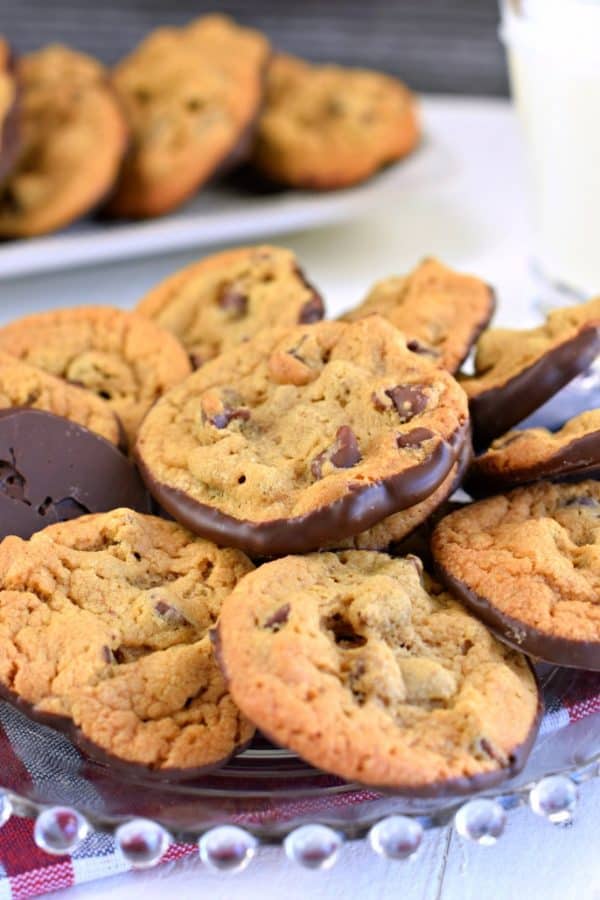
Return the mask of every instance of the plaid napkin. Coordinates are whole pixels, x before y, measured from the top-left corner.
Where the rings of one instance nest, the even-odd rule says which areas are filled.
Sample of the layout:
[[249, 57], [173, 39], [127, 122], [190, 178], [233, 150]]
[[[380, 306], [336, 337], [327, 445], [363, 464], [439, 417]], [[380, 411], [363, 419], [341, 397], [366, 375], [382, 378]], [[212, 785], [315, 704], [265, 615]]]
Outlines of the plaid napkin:
[[[43, 894], [61, 888], [125, 872], [132, 867], [118, 854], [112, 837], [101, 834], [91, 834], [71, 856], [51, 856], [38, 849], [33, 840], [33, 821], [13, 816], [0, 831], [0, 900], [18, 900]], [[545, 689], [546, 711], [540, 730], [542, 735], [557, 731], [600, 711], [600, 673], [580, 672], [569, 676], [567, 690], [559, 677], [557, 685]], [[41, 779], [48, 776], [35, 753], [31, 739], [23, 739], [20, 715], [4, 705], [0, 705], [0, 785], [3, 779], [12, 786], [18, 784], [23, 795]], [[294, 813], [313, 814], [318, 821], [319, 812], [334, 805], [359, 803], [378, 796], [366, 790], [337, 796], [308, 799], [295, 805], [289, 802], [279, 807], [281, 818], [286, 818]], [[196, 844], [172, 844], [160, 863], [176, 861], [197, 852]], [[237, 823], [243, 826], [259, 822], [262, 816], [258, 814], [237, 816]], [[66, 740], [60, 735], [56, 735], [57, 742]]]

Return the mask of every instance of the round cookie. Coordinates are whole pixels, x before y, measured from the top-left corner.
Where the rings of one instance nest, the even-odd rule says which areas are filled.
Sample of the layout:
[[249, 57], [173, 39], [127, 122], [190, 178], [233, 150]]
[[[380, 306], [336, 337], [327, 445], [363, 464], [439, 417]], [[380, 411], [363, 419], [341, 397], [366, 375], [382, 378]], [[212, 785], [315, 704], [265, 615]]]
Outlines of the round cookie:
[[147, 316], [175, 334], [188, 351], [195, 368], [225, 351], [245, 341], [264, 328], [277, 325], [288, 326], [319, 321], [324, 315], [323, 301], [318, 293], [304, 278], [294, 254], [287, 249], [264, 245], [234, 249], [210, 256], [175, 273], [150, 291], [138, 304], [137, 312]]
[[405, 509], [386, 518], [369, 529], [349, 538], [332, 544], [324, 549], [333, 550], [342, 550], [351, 549], [376, 551], [385, 550], [393, 544], [404, 541], [435, 513], [460, 486], [465, 472], [472, 458], [472, 451], [469, 440], [467, 440], [459, 457], [440, 486], [421, 502]]
[[373, 316], [355, 323], [327, 322], [261, 332], [250, 341], [219, 356], [166, 395], [148, 415], [139, 432], [136, 453], [144, 479], [160, 505], [194, 532], [260, 557], [311, 550], [363, 531], [395, 512], [420, 502], [434, 491], [448, 475], [467, 437], [468, 418], [465, 394], [451, 376], [407, 348], [402, 334], [380, 317]]
[[19, 87], [17, 79], [15, 61], [10, 46], [4, 37], [0, 35], [0, 182], [7, 176], [16, 161], [19, 149]]
[[571, 419], [558, 432], [551, 432], [544, 428], [535, 428], [511, 432], [494, 441], [488, 450], [473, 460], [465, 488], [475, 497], [505, 491], [516, 486], [533, 482], [539, 479], [579, 479], [596, 477], [600, 472], [600, 409], [585, 412]]
[[100, 435], [113, 444], [120, 446], [124, 439], [121, 425], [116, 415], [104, 400], [88, 391], [57, 378], [34, 366], [29, 365], [0, 350], [0, 410], [18, 407], [39, 409], [70, 420]]
[[195, 537], [175, 523], [121, 509], [49, 527], [26, 542], [12, 536], [0, 543], [0, 692], [34, 718], [63, 730], [91, 757], [124, 769], [139, 767], [171, 779], [195, 778], [202, 770], [219, 765], [251, 738], [254, 729], [234, 705], [215, 661], [208, 632], [217, 620], [223, 600], [252, 566], [239, 551], [222, 549]]
[[404, 84], [388, 75], [364, 69], [345, 68], [332, 65], [313, 65], [288, 55], [277, 55], [268, 70], [266, 103], [260, 119], [251, 163], [267, 178], [285, 185], [321, 190], [342, 188], [365, 180], [383, 166], [408, 154], [416, 147], [420, 137], [416, 100]]
[[493, 439], [505, 433], [539, 407], [562, 387], [589, 367], [600, 351], [600, 297], [583, 304], [563, 308], [551, 312], [543, 325], [531, 330], [493, 329], [484, 332], [477, 345], [474, 376], [466, 376], [461, 379], [461, 384], [468, 396], [473, 425], [475, 448], [486, 448]]
[[91, 512], [96, 513], [107, 511], [118, 506], [126, 506], [144, 513], [151, 511], [151, 500], [134, 465], [113, 445], [100, 436], [69, 420], [38, 409], [18, 408], [0, 411], [0, 539], [10, 534], [26, 538], [51, 524], [72, 519]]
[[126, 158], [114, 193], [106, 209], [112, 215], [124, 217], [146, 217], [164, 214], [189, 198], [199, 187], [227, 164], [244, 156], [248, 149], [264, 91], [264, 72], [270, 53], [269, 42], [260, 32], [238, 26], [226, 16], [212, 15], [201, 18], [184, 28], [160, 28], [153, 32], [113, 70], [113, 85], [120, 99], [132, 131], [132, 147]]
[[63, 227], [86, 213], [103, 199], [115, 180], [127, 143], [127, 128], [120, 108], [101, 65], [90, 57], [57, 44], [20, 58], [17, 70], [21, 89], [20, 110], [20, 152], [15, 167], [0, 189], [0, 237], [25, 237], [43, 234]]
[[39, 313], [16, 320], [0, 329], [0, 350], [98, 395], [120, 419], [128, 441], [133, 442], [140, 423], [151, 406], [163, 393], [186, 377], [192, 371], [187, 354], [174, 336], [143, 316], [105, 306], [87, 306]]
[[454, 271], [433, 258], [426, 258], [407, 276], [389, 278], [376, 284], [362, 303], [342, 317], [347, 321], [354, 321], [376, 312], [386, 318], [413, 340], [414, 349], [428, 356], [441, 367], [453, 373], [458, 370], [475, 342], [492, 317], [495, 307], [495, 293], [486, 283], [475, 277]]
[[432, 550], [440, 576], [452, 591], [506, 641], [524, 652], [557, 665], [600, 670], [600, 482], [584, 481], [577, 484], [540, 483], [471, 504], [443, 519], [436, 527], [432, 541]]
[[384, 554], [351, 551], [285, 558], [264, 565], [243, 580], [224, 603], [218, 627], [217, 651], [234, 700], [265, 734], [318, 767], [349, 780], [413, 795], [447, 795], [482, 789], [497, 783], [521, 770], [536, 734], [540, 715], [540, 698], [535, 678], [524, 657], [496, 641], [485, 627], [424, 573], [418, 557], [394, 559]]

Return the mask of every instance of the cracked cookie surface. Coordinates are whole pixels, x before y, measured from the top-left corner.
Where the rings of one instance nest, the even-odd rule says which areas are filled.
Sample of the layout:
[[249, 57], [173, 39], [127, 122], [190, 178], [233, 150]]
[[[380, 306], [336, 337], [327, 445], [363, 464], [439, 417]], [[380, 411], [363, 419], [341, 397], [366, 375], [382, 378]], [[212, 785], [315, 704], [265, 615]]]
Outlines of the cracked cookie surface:
[[540, 483], [468, 505], [444, 518], [436, 527], [432, 541], [432, 551], [441, 576], [453, 591], [506, 640], [524, 652], [559, 665], [600, 669], [600, 483], [588, 480], [575, 484]]
[[108, 212], [118, 216], [143, 217], [163, 214], [182, 203], [233, 156], [242, 156], [249, 141], [264, 93], [264, 72], [270, 53], [269, 42], [260, 32], [238, 26], [226, 16], [210, 15], [199, 19], [183, 28], [160, 28], [153, 32], [113, 70], [113, 84], [122, 103], [132, 132], [132, 147], [125, 160], [115, 191], [108, 204]]
[[170, 522], [122, 509], [49, 527], [26, 542], [12, 536], [0, 543], [0, 688], [32, 716], [62, 727], [87, 752], [103, 760], [106, 753], [116, 763], [140, 765], [171, 776], [191, 777], [197, 770], [220, 763], [251, 738], [254, 729], [233, 703], [214, 658], [208, 633], [218, 618], [222, 602], [242, 576], [253, 567], [239, 551], [218, 548]]
[[347, 321], [353, 321], [374, 313], [384, 316], [413, 341], [416, 350], [450, 372], [456, 372], [468, 354], [471, 347], [492, 316], [495, 305], [494, 293], [486, 283], [475, 277], [454, 271], [433, 258], [424, 259], [410, 274], [400, 277], [392, 277], [379, 282], [373, 287], [363, 302], [342, 317]]
[[559, 431], [551, 432], [543, 427], [512, 431], [494, 441], [487, 451], [474, 459], [470, 468], [467, 489], [476, 496], [499, 492], [540, 479], [568, 479], [592, 477], [600, 472], [600, 409], [587, 411], [571, 419]]
[[21, 361], [7, 353], [0, 351], [0, 411], [11, 408], [20, 407], [39, 409], [70, 420], [91, 430], [117, 446], [122, 442], [122, 433], [118, 418], [105, 401], [91, 392], [66, 382], [49, 374], [41, 369]]
[[394, 559], [382, 553], [350, 551], [284, 558], [264, 565], [241, 582], [223, 605], [217, 636], [218, 655], [235, 701], [272, 740], [294, 750], [311, 763], [346, 779], [414, 794], [448, 794], [486, 787], [514, 774], [524, 764], [539, 722], [539, 697], [535, 679], [524, 657], [495, 640], [485, 627], [427, 575], [417, 557]]
[[98, 395], [120, 419], [128, 441], [133, 442], [140, 423], [150, 407], [162, 394], [189, 374], [191, 367], [186, 353], [174, 336], [143, 316], [110, 307], [90, 306], [52, 311], [27, 316], [0, 328], [0, 350]]
[[401, 333], [381, 317], [373, 316], [355, 323], [325, 322], [288, 329], [270, 329], [205, 365], [164, 397], [147, 416], [138, 436], [136, 452], [143, 476], [155, 497], [170, 514], [196, 532], [259, 556], [301, 552], [365, 530], [392, 513], [415, 504], [431, 494], [446, 477], [467, 440], [468, 418], [465, 394], [450, 375], [408, 349]]
[[95, 59], [62, 46], [53, 45], [18, 59], [17, 70], [21, 92], [19, 121], [20, 149], [14, 169], [0, 188], [0, 237], [25, 237], [43, 234], [64, 227], [87, 212], [104, 198], [115, 180], [127, 143], [127, 128], [120, 107], [108, 82], [105, 70]]
[[263, 245], [236, 249], [210, 256], [172, 275], [154, 288], [139, 302], [136, 311], [147, 316], [176, 335], [188, 351], [196, 368], [225, 351], [247, 340], [264, 328], [315, 322], [323, 318], [324, 308], [321, 297], [305, 279], [292, 252], [283, 248]]
[[544, 324], [534, 329], [524, 330], [496, 328], [484, 332], [477, 345], [474, 376], [464, 376], [460, 382], [469, 398], [476, 447], [485, 448], [495, 438], [503, 434], [534, 411], [566, 384], [590, 366], [600, 351], [600, 297], [586, 303], [555, 310], [549, 314]]
[[260, 118], [252, 159], [254, 166], [268, 178], [286, 185], [325, 190], [348, 186], [366, 179], [383, 166], [406, 155], [416, 147], [420, 133], [415, 97], [401, 81], [377, 72], [327, 65], [313, 65], [291, 56], [277, 55], [268, 69], [265, 109]]

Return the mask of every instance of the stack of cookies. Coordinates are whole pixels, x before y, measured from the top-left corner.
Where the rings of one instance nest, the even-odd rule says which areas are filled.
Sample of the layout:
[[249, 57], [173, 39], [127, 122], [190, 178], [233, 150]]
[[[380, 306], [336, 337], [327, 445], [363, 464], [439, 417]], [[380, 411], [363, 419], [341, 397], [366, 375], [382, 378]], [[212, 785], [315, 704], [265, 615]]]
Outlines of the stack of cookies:
[[[93, 759], [125, 771], [140, 770], [165, 779], [193, 779], [245, 748], [258, 728], [270, 740], [295, 751], [311, 764], [346, 779], [413, 795], [464, 793], [498, 783], [521, 769], [536, 736], [543, 705], [531, 660], [600, 669], [600, 486], [600, 421], [596, 410], [579, 416], [553, 435], [540, 429], [506, 432], [587, 367], [600, 351], [600, 300], [556, 312], [533, 331], [485, 330], [494, 311], [494, 294], [485, 282], [427, 258], [408, 275], [379, 282], [359, 305], [338, 320], [324, 320], [324, 302], [288, 249], [260, 245], [219, 253], [177, 272], [142, 298], [133, 313], [93, 306], [28, 316], [0, 329], [0, 694], [35, 719], [64, 730]], [[460, 484], [478, 500], [461, 504], [445, 502]], [[474, 375], [458, 371], [475, 344]]]
[[331, 190], [362, 182], [383, 166], [409, 154], [420, 140], [415, 98], [399, 80], [375, 71], [311, 64], [274, 52], [266, 36], [220, 15], [208, 15], [182, 28], [158, 28], [110, 72], [93, 58], [64, 46], [49, 46], [16, 60], [6, 40], [0, 36], [0, 239], [40, 235], [62, 228], [94, 209], [114, 218], [146, 218], [162, 215], [180, 206], [210, 180], [247, 162], [256, 176], [283, 187]]

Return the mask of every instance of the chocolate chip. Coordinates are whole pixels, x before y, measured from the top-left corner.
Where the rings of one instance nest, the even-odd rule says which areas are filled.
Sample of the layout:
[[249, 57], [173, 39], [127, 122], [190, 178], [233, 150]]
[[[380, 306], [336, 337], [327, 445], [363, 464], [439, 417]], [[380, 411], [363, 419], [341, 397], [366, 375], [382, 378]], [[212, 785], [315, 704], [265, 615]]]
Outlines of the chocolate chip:
[[300, 311], [298, 322], [300, 324], [311, 324], [321, 320], [324, 314], [324, 306], [321, 297], [314, 291], [312, 297], [303, 306]]
[[157, 614], [169, 624], [175, 626], [182, 626], [189, 625], [189, 622], [180, 610], [164, 601], [159, 601], [154, 605], [154, 609]]
[[278, 608], [265, 622], [263, 627], [277, 633], [285, 623], [286, 624], [288, 620], [290, 611], [290, 604], [288, 603]]
[[108, 664], [114, 664], [116, 661], [115, 657], [112, 651], [108, 645], [104, 645], [101, 650], [102, 659]]
[[321, 478], [323, 463], [328, 459], [337, 468], [350, 468], [357, 464], [362, 458], [356, 436], [351, 428], [346, 425], [339, 428], [336, 434], [336, 439], [334, 444], [329, 448], [323, 451], [314, 458], [311, 463], [311, 472], [316, 479]]
[[600, 505], [594, 498], [585, 496], [575, 496], [561, 503], [561, 507], [582, 507], [599, 509]]
[[428, 397], [420, 388], [412, 385], [398, 385], [385, 391], [385, 394], [390, 397], [399, 415], [402, 422], [408, 421], [425, 410], [428, 403]]
[[429, 346], [422, 343], [416, 339], [412, 339], [407, 342], [407, 348], [411, 351], [421, 355], [430, 356], [437, 359], [441, 355], [439, 351]]
[[336, 444], [333, 452], [330, 457], [332, 464], [337, 468], [350, 468], [357, 464], [361, 459], [361, 455], [360, 450], [356, 436], [353, 431], [349, 426], [345, 425], [339, 428], [336, 434]]
[[396, 438], [397, 448], [413, 447], [417, 447], [430, 438], [434, 437], [434, 433], [425, 428], [416, 428], [406, 433], [398, 434]]
[[190, 361], [194, 370], [199, 369], [203, 365], [204, 361], [203, 357], [197, 353], [190, 353]]
[[246, 314], [248, 301], [246, 296], [238, 289], [233, 285], [225, 284], [222, 289], [218, 299], [218, 304], [221, 309], [230, 313], [236, 318], [240, 318]]
[[228, 426], [232, 420], [238, 419], [239, 420], [246, 421], [250, 419], [251, 415], [249, 410], [244, 408], [233, 409], [224, 408], [222, 412], [217, 414], [211, 418], [209, 420], [212, 425], [218, 429], [222, 429]]
[[351, 623], [340, 613], [335, 613], [324, 620], [323, 624], [326, 629], [333, 633], [335, 643], [343, 649], [351, 649], [366, 645], [367, 639], [356, 632]]

